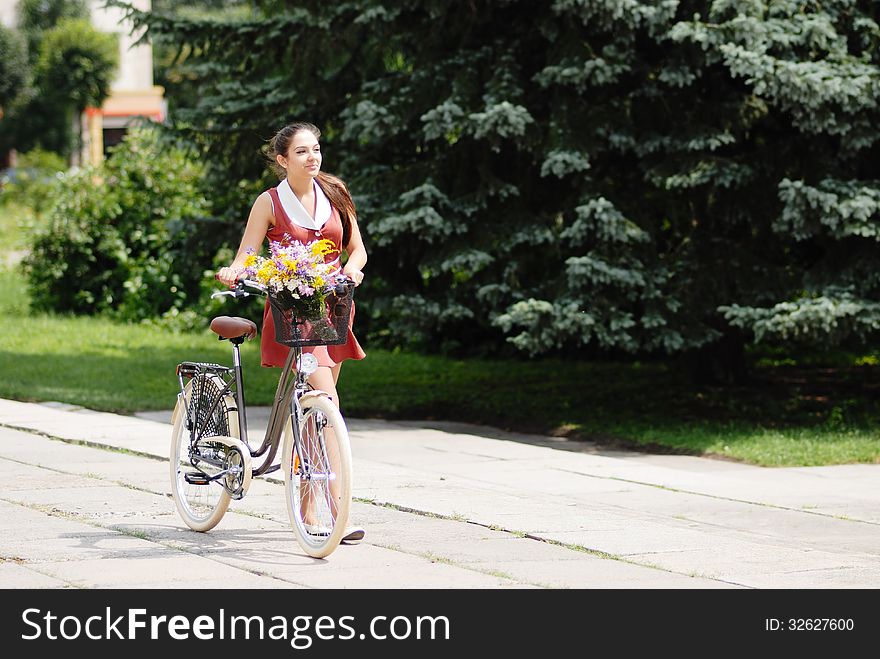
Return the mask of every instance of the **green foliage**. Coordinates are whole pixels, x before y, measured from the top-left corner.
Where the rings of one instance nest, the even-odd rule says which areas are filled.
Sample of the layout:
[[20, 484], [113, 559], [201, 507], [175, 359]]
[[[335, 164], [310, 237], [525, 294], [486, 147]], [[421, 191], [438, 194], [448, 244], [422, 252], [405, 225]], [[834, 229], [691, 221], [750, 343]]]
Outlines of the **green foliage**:
[[36, 70], [37, 76], [44, 91], [71, 104], [79, 112], [89, 105], [98, 107], [109, 94], [110, 86], [118, 61], [118, 44], [115, 36], [97, 31], [87, 19], [64, 19], [43, 35]]
[[18, 154], [17, 161], [17, 166], [23, 170], [27, 171], [31, 170], [51, 175], [67, 170], [67, 165], [63, 158], [57, 153], [37, 148], [27, 152]]
[[71, 118], [68, 107], [58, 106], [49, 96], [40, 94], [38, 90], [34, 89], [23, 95], [0, 124], [0, 150], [6, 151], [13, 149], [20, 151], [28, 151], [39, 149], [68, 155], [72, 146]]
[[847, 338], [855, 337], [864, 341], [880, 329], [880, 303], [859, 297], [850, 290], [830, 287], [819, 294], [805, 295], [791, 301], [779, 303], [770, 308], [750, 307], [735, 305], [720, 307], [727, 319], [735, 326], [751, 329], [759, 341], [769, 338], [781, 341], [812, 343], [816, 345], [837, 345]]
[[825, 231], [838, 240], [850, 237], [872, 238], [875, 242], [880, 236], [880, 181], [837, 181], [825, 178], [817, 187], [807, 185], [802, 181], [783, 179], [779, 185], [779, 195], [784, 205], [780, 217], [774, 227], [780, 233], [789, 233], [796, 239], [801, 241], [820, 235]]
[[[326, 3], [308, 0], [292, 8], [286, 2], [260, 2], [261, 12], [246, 20], [208, 20], [132, 12], [156, 43], [176, 44], [186, 95], [176, 96], [175, 129], [209, 155], [215, 181], [260, 178], [259, 147], [280, 125], [299, 117], [324, 127], [325, 167], [342, 175], [355, 195], [370, 255], [359, 320], [377, 341], [454, 349], [491, 349], [503, 338], [531, 355], [549, 351], [686, 352], [709, 358], [715, 349], [741, 354], [743, 340], [853, 343], [876, 335], [880, 279], [875, 273], [880, 105], [880, 9], [869, 1], [590, 1], [446, 3], [428, 0], [393, 5], [367, 0]], [[239, 228], [246, 208], [229, 214]]]
[[130, 320], [158, 316], [198, 295], [201, 276], [199, 244], [206, 204], [199, 187], [203, 170], [186, 152], [161, 142], [155, 130], [133, 130], [102, 166], [69, 172], [46, 190], [51, 204], [44, 228], [35, 236], [26, 267], [35, 308], [84, 313], [111, 310]]
[[64, 19], [89, 19], [89, 13], [87, 0], [19, 0], [17, 6], [17, 23], [18, 27], [26, 37], [29, 55], [32, 63], [36, 63], [40, 52], [40, 44], [45, 32], [51, 29]]
[[0, 24], [0, 108], [5, 109], [15, 100], [29, 84], [31, 73], [27, 58], [27, 53], [24, 41], [17, 32]]

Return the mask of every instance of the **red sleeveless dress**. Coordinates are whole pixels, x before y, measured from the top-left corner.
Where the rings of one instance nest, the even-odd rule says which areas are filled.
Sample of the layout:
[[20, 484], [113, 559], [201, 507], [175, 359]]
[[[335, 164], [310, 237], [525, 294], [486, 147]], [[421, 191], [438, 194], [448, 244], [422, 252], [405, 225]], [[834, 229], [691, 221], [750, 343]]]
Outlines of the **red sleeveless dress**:
[[[291, 239], [307, 244], [323, 239], [330, 239], [339, 251], [343, 233], [340, 216], [336, 208], [332, 208], [331, 216], [320, 230], [307, 229], [291, 222], [283, 208], [277, 190], [273, 187], [268, 190], [272, 200], [275, 224], [268, 229], [267, 240], [285, 243]], [[366, 355], [352, 332], [352, 326], [355, 314], [355, 306], [353, 302], [349, 323], [348, 339], [345, 344], [337, 345], [304, 347], [303, 353], [313, 353], [317, 359], [320, 367], [333, 367], [347, 359], [363, 359]], [[283, 367], [289, 352], [289, 348], [275, 341], [274, 319], [267, 299], [263, 317], [263, 327], [261, 339], [261, 355], [262, 365], [268, 367]], [[325, 257], [325, 262], [332, 262], [338, 258], [331, 253]]]

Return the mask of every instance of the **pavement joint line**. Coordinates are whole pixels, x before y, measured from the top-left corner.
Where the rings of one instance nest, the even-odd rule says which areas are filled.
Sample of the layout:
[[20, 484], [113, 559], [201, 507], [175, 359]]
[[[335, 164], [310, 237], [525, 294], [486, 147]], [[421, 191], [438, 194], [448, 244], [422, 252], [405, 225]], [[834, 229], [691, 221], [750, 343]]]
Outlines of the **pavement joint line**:
[[453, 451], [432, 446], [426, 446], [425, 450], [438, 453], [462, 455], [467, 456], [484, 458], [501, 462], [517, 462], [522, 458], [510, 458], [500, 457], [496, 455], [491, 455], [466, 451]]
[[[191, 550], [171, 542], [151, 538], [148, 533], [139, 529], [129, 529], [113, 524], [105, 526], [90, 520], [56, 509], [38, 505], [31, 505], [0, 498], [8, 503], [28, 507], [50, 515], [77, 521], [85, 521], [88, 525], [144, 540], [168, 548], [208, 558], [204, 553]], [[545, 588], [550, 587], [540, 583], [520, 580], [499, 571], [483, 570], [460, 563], [452, 559], [429, 552], [408, 552], [396, 547], [370, 543], [375, 546], [445, 564], [479, 573], [506, 579], [510, 581]], [[160, 496], [169, 496], [165, 493], [134, 486], [95, 475], [87, 476], [54, 468], [37, 465], [6, 458], [10, 461], [31, 466], [35, 466], [58, 473], [100, 480], [145, 493]], [[252, 511], [230, 508], [227, 513], [244, 515], [275, 523], [284, 527], [288, 526], [288, 522], [281, 522], [269, 515]], [[492, 528], [495, 530], [516, 535], [520, 537], [526, 537], [525, 533], [513, 532], [498, 528]], [[262, 576], [270, 576], [255, 570], [244, 570]], [[279, 578], [280, 580], [305, 587], [304, 584]], [[426, 512], [423, 516], [444, 517]], [[367, 499], [361, 501], [370, 503]], [[221, 563], [228, 564], [223, 561], [217, 560]]]
[[[560, 468], [556, 467], [555, 470], [562, 472], [599, 480], [615, 481], [663, 490], [671, 492], [702, 497], [709, 499], [762, 507], [777, 510], [814, 515], [820, 517], [865, 524], [873, 526], [880, 526], [880, 522], [853, 518], [849, 516], [781, 505], [717, 495], [666, 486], [658, 484], [613, 476], [604, 476], [571, 469]], [[422, 514], [422, 511], [408, 510], [403, 511]], [[394, 466], [394, 463], [382, 463]], [[627, 509], [622, 506], [615, 506], [622, 509]], [[666, 518], [660, 515], [661, 520]]]
[[[102, 477], [95, 474], [87, 475], [37, 464], [36, 465], [0, 455], [0, 459], [4, 459], [17, 464], [32, 466], [61, 474], [76, 476], [110, 483], [136, 491], [163, 497], [170, 498], [171, 494], [140, 487], [124, 482]], [[253, 517], [287, 526], [287, 522], [280, 522], [267, 514], [246, 510], [231, 508], [226, 512], [236, 514]], [[404, 510], [393, 503], [383, 507], [395, 508], [403, 512], [429, 517], [437, 517], [457, 521], [468, 521], [465, 520], [412, 509]], [[63, 442], [77, 444], [77, 442], [55, 437], [36, 430], [35, 434]], [[103, 450], [114, 451], [116, 447], [105, 445], [88, 447], [93, 448], [99, 448]], [[283, 481], [279, 481], [275, 478], [264, 479], [275, 485], [283, 485]], [[376, 504], [371, 500], [353, 497], [353, 501]], [[121, 530], [113, 527], [101, 527], [105, 528], [112, 528], [117, 531]], [[73, 516], [69, 516], [74, 519], [80, 519]], [[8, 503], [17, 503], [12, 500]]]
[[702, 578], [723, 583], [749, 588], [753, 587], [722, 579], [714, 576], [701, 574], [697, 575], [690, 572], [683, 572], [667, 568], [653, 563], [631, 560], [622, 555], [618, 555], [590, 548], [572, 543], [567, 543], [547, 538], [534, 534], [524, 534], [527, 538], [566, 548], [570, 550], [588, 554], [601, 559], [608, 560], [614, 560], [622, 563], [659, 570], [671, 574], [676, 574], [693, 578]]
[[[583, 551], [594, 553], [600, 557], [644, 566], [645, 564], [624, 559], [618, 556], [576, 545], [568, 545], [519, 531], [504, 528], [494, 524], [482, 524], [457, 515], [445, 515], [416, 510], [388, 502], [380, 503], [370, 499], [357, 499], [362, 502], [396, 509], [401, 511], [425, 516], [470, 523], [494, 530], [538, 541], [552, 542], [576, 551]], [[651, 487], [677, 493], [694, 495], [716, 500], [722, 500], [790, 512], [804, 512], [825, 518], [842, 519], [838, 515], [782, 506], [713, 495], [617, 477], [596, 475], [568, 469], [556, 469], [559, 471], [601, 480], [609, 480]], [[860, 522], [871, 525], [880, 525], [879, 523], [843, 517], [844, 521]], [[750, 533], [755, 532], [748, 529], [731, 529], [731, 527], [717, 526], [726, 530], [743, 531]], [[656, 566], [649, 566], [676, 574], [691, 575]], [[777, 539], [773, 534], [762, 534], [766, 538]], [[660, 520], [667, 520], [665, 515], [656, 515]], [[698, 523], [716, 526], [707, 521]], [[741, 584], [719, 580], [725, 583]]]
[[[63, 438], [35, 429], [0, 423], [0, 427], [6, 427], [23, 432], [27, 432], [65, 443], [103, 450], [134, 455], [160, 461], [168, 460], [148, 453], [117, 447], [103, 443]], [[492, 530], [492, 525], [476, 522], [457, 516], [445, 515], [416, 509], [388, 502], [378, 502], [374, 500], [356, 497], [352, 497], [352, 501], [380, 506], [411, 514], [473, 524]], [[546, 542], [547, 540], [536, 536], [532, 536], [523, 532], [501, 529], [502, 532], [525, 538]], [[169, 496], [165, 493], [157, 493], [151, 490], [140, 489], [132, 486], [133, 489], [164, 496]], [[264, 479], [275, 484], [284, 484], [275, 478], [268, 478]], [[585, 548], [581, 548], [577, 551], [595, 551]], [[249, 514], [242, 511], [233, 511], [239, 514]], [[129, 484], [117, 483], [127, 488]], [[60, 473], [70, 473], [56, 470]], [[570, 548], [579, 546], [573, 544]], [[561, 542], [560, 546], [567, 546]], [[623, 560], [618, 557], [614, 560]], [[598, 478], [602, 477], [592, 476]]]
[[[29, 506], [16, 501], [6, 501], [10, 503], [29, 507], [44, 513], [77, 521], [84, 521], [90, 525], [154, 543], [164, 547], [214, 560], [209, 556], [166, 541], [153, 539], [144, 531], [127, 529], [114, 525], [104, 526], [92, 520], [87, 520], [56, 509], [51, 510], [38, 506]], [[474, 568], [444, 557], [428, 553], [408, 552], [379, 544], [373, 545], [426, 559], [432, 562], [439, 562], [486, 575], [504, 578], [513, 582], [547, 588], [544, 584], [519, 580], [509, 575]], [[137, 491], [163, 497], [170, 496], [170, 494], [136, 486], [96, 475], [86, 475], [41, 465], [37, 465], [10, 458], [0, 457], [9, 461], [24, 465], [33, 466], [57, 473], [98, 480]], [[399, 510], [403, 512], [453, 521], [463, 521], [486, 527], [486, 525], [460, 519], [453, 516], [448, 516], [412, 509], [405, 509], [395, 504], [381, 505], [372, 500], [353, 497], [351, 500]], [[251, 511], [230, 508], [227, 512], [253, 517], [276, 523], [282, 526], [288, 526], [268, 515]], [[491, 529], [522, 537], [527, 537], [525, 533], [496, 528]], [[37, 431], [36, 433], [56, 440], [83, 445], [79, 443], [59, 438]], [[88, 447], [113, 451], [115, 447], [104, 445]], [[272, 577], [293, 584], [305, 587], [305, 585], [294, 581]], [[244, 570], [260, 576], [269, 576], [258, 571]], [[284, 485], [279, 480], [266, 478], [277, 485]], [[223, 561], [218, 562], [229, 565]]]
[[574, 474], [594, 479], [616, 481], [664, 490], [677, 493], [698, 496], [718, 500], [726, 501], [806, 514], [875, 526], [880, 526], [880, 522], [852, 518], [845, 515], [832, 514], [813, 510], [780, 505], [710, 494], [646, 482], [614, 476], [604, 476], [573, 470], [556, 468], [560, 471]]
[[545, 588], [552, 588], [545, 584], [519, 579], [513, 576], [498, 570], [488, 570], [460, 563], [452, 559], [431, 552], [407, 551], [394, 544], [390, 544], [374, 543], [374, 546], [408, 555], [414, 556], [428, 560], [434, 563], [439, 563], [494, 577], [508, 580], [516, 584], [521, 584]]
[[796, 574], [827, 571], [831, 570], [835, 571], [842, 570], [850, 570], [857, 569], [857, 566], [847, 565], [839, 565], [841, 566], [830, 567], [812, 568], [797, 570], [782, 571], [781, 574]]
[[[63, 577], [45, 572], [38, 569], [39, 563], [28, 562], [24, 559], [19, 559], [15, 558], [11, 560], [20, 567], [29, 571], [51, 579], [54, 579], [63, 583], [66, 588], [81, 590], [86, 589], [86, 586], [80, 585], [69, 580]], [[4, 562], [3, 557], [0, 557], [0, 563]]]
[[165, 462], [168, 458], [161, 457], [147, 452], [135, 450], [94, 441], [66, 438], [55, 435], [33, 428], [0, 422], [0, 427], [41, 436], [52, 440], [74, 445], [82, 446], [145, 458]]
[[[498, 572], [482, 570], [458, 563], [454, 560], [428, 553], [412, 552], [405, 551], [397, 546], [374, 543], [366, 543], [381, 548], [400, 553], [424, 558], [433, 562], [438, 562], [458, 568], [492, 576], [499, 576]], [[177, 545], [170, 541], [152, 540], [148, 538], [142, 538], [164, 546], [212, 560], [231, 567], [238, 567], [218, 559], [221, 554], [217, 554], [218, 558]], [[255, 570], [243, 569], [259, 576], [268, 576], [274, 579], [306, 588], [310, 587], [293, 580], [277, 577]], [[509, 575], [504, 575], [504, 578], [516, 583], [546, 587], [539, 584], [517, 580]], [[273, 521], [283, 526], [288, 526], [288, 523], [282, 523], [270, 517], [265, 517], [269, 521]], [[248, 515], [249, 513], [242, 511], [234, 511], [230, 508], [229, 512]], [[113, 530], [125, 533], [124, 530], [113, 527]], [[131, 534], [138, 538], [142, 536], [135, 534]], [[234, 556], [237, 552], [233, 551], [231, 552]]]
[[[296, 581], [272, 575], [255, 568], [253, 569], [224, 561], [210, 554], [200, 553], [161, 539], [150, 537], [146, 532], [121, 528], [114, 524], [104, 525], [93, 519], [86, 517], [81, 517], [47, 505], [35, 504], [29, 504], [0, 497], [1, 501], [37, 511], [49, 516], [82, 523], [92, 527], [130, 537], [134, 537], [167, 549], [195, 556], [218, 563], [239, 571], [305, 588], [309, 586]], [[78, 588], [85, 588], [64, 579], [58, 579]], [[52, 575], [34, 570], [46, 577], [59, 578]], [[31, 562], [27, 565], [36, 565]]]
[[[668, 573], [691, 577], [690, 573], [681, 572], [653, 564], [640, 562], [626, 559], [625, 557], [571, 543], [566, 543], [554, 540], [537, 535], [504, 528], [494, 524], [488, 524], [466, 519], [458, 519], [454, 516], [421, 511], [389, 502], [380, 502], [370, 499], [352, 498], [360, 502], [428, 517], [453, 521], [461, 521], [488, 529], [513, 535], [522, 538], [550, 544], [558, 546], [581, 553], [586, 553], [602, 560], [612, 560], [641, 567], [656, 569]], [[705, 578], [722, 583], [751, 588], [750, 586], [713, 577], [705, 577]], [[531, 583], [528, 585], [541, 585]]]
[[[99, 474], [68, 471], [39, 464], [34, 464], [0, 455], [0, 460], [4, 460], [18, 464], [44, 469], [55, 473], [97, 480], [142, 493], [154, 495], [165, 498], [173, 498], [172, 494], [168, 492], [163, 492], [139, 486], [126, 482], [103, 477]], [[286, 525], [286, 523], [279, 522], [274, 518], [267, 514], [246, 510], [230, 508], [226, 513], [238, 514], [253, 517]], [[272, 483], [278, 484], [277, 480]]]
[[135, 491], [151, 494], [170, 497], [170, 493], [159, 492], [132, 484], [132, 483], [106, 478], [92, 472], [85, 473], [81, 473], [73, 471], [67, 471], [54, 467], [47, 466], [42, 464], [35, 464], [16, 459], [6, 456], [0, 456], [0, 460], [4, 460], [18, 464], [50, 471], [55, 473], [79, 477], [92, 480], [97, 480]]
[[[720, 524], [705, 520], [692, 519], [682, 516], [673, 515], [673, 518], [682, 521], [688, 522], [702, 526], [706, 526], [715, 528], [725, 532], [741, 533], [753, 535], [759, 538], [778, 542], [780, 538], [777, 533], [729, 525]], [[804, 551], [824, 551], [821, 547], [815, 546], [808, 541], [803, 541], [801, 546]], [[868, 558], [876, 560], [877, 555], [868, 553], [863, 555]], [[665, 552], [637, 552], [642, 554], [647, 553], [667, 553]]]
[[[30, 504], [15, 500], [0, 497], [0, 501], [42, 513], [48, 516], [69, 521], [82, 523], [88, 526], [111, 532], [138, 538], [152, 542], [148, 537], [144, 537], [140, 534], [128, 533], [121, 529], [117, 529], [112, 526], [105, 526], [98, 523], [93, 519], [68, 512], [48, 504]], [[58, 559], [50, 562], [75, 562], [79, 559]], [[123, 556], [132, 552], [120, 552]], [[29, 565], [37, 565], [34, 563], [25, 561]]]

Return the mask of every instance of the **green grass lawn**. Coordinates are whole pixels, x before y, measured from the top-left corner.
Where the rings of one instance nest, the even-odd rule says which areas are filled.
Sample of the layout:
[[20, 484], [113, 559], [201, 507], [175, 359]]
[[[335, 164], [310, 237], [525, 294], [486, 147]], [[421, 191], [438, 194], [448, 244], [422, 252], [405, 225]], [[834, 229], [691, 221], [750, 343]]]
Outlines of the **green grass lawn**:
[[418, 355], [371, 351], [367, 360], [346, 366], [340, 394], [349, 415], [466, 420], [519, 431], [547, 433], [620, 446], [644, 445], [655, 451], [718, 455], [768, 466], [829, 464], [855, 462], [880, 462], [880, 435], [875, 424], [878, 414], [876, 388], [861, 390], [862, 382], [876, 375], [876, 367], [840, 368], [809, 381], [810, 371], [787, 367], [760, 369], [749, 387], [695, 387], [677, 370], [669, 364], [601, 364], [548, 360], [536, 362], [443, 359]]
[[[760, 367], [749, 387], [693, 387], [672, 363], [620, 364], [549, 360], [459, 360], [367, 348], [368, 359], [345, 364], [339, 390], [345, 414], [357, 417], [460, 420], [487, 424], [510, 430], [564, 435], [579, 440], [622, 446], [642, 445], [654, 450], [723, 456], [769, 466], [880, 462], [880, 444], [877, 376], [880, 368], [872, 365], [825, 368], [780, 365]], [[18, 275], [5, 270], [0, 278], [0, 397], [31, 401], [63, 401], [95, 409], [123, 412], [172, 408], [177, 390], [175, 367], [183, 359], [229, 363], [229, 344], [209, 333], [179, 334], [147, 325], [123, 324], [106, 318], [57, 316], [29, 313], [25, 283]], [[243, 346], [248, 402], [261, 405], [271, 404], [279, 370], [260, 368], [258, 341]]]
[[[29, 209], [14, 202], [5, 201], [0, 197], [0, 245], [3, 252], [7, 253], [24, 249], [27, 242], [27, 236], [35, 221], [34, 213]], [[1, 258], [0, 265], [5, 261]]]

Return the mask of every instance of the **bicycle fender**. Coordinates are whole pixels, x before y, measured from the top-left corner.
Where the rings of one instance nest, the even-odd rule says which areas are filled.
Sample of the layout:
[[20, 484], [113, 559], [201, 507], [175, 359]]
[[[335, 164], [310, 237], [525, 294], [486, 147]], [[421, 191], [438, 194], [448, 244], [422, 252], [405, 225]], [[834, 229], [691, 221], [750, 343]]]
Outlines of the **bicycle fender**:
[[178, 416], [184, 413], [183, 411], [185, 404], [185, 400], [182, 393], [177, 393], [177, 402], [173, 411], [172, 410], [171, 423], [172, 425], [176, 424]]
[[300, 399], [301, 405], [303, 401], [314, 398], [322, 397], [326, 397], [327, 399], [332, 401], [332, 397], [327, 392], [320, 390], [310, 390], [302, 395]]

